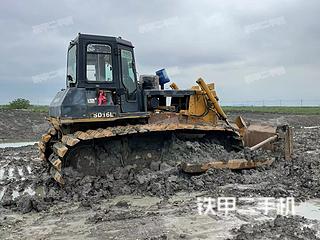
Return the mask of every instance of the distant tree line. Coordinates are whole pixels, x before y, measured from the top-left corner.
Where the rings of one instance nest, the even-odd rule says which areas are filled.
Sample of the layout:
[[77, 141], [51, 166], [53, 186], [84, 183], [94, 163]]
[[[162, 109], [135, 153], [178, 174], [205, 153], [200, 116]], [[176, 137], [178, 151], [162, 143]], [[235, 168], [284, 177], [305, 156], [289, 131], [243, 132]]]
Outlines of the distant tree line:
[[11, 109], [28, 109], [31, 105], [29, 100], [22, 98], [18, 98], [14, 100], [9, 103], [8, 108]]
[[12, 110], [17, 109], [23, 109], [21, 110], [27, 109], [34, 112], [39, 112], [48, 113], [48, 105], [32, 105], [29, 100], [22, 98], [17, 98], [7, 104], [4, 105], [0, 105], [0, 110], [3, 109], [5, 110], [8, 109]]

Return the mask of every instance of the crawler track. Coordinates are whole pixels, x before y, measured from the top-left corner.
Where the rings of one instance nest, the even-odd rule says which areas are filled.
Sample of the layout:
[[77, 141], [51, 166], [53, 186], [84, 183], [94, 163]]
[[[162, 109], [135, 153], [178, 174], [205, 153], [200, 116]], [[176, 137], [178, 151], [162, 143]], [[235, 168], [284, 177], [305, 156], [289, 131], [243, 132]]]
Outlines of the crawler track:
[[44, 135], [39, 143], [40, 155], [43, 160], [48, 161], [54, 179], [61, 184], [64, 184], [63, 171], [65, 167], [72, 167], [78, 171], [88, 175], [105, 175], [117, 167], [131, 165], [142, 169], [150, 166], [152, 161], [164, 162], [168, 161], [172, 164], [178, 163], [184, 161], [183, 157], [176, 159], [168, 159], [167, 152], [174, 152], [174, 145], [176, 138], [179, 141], [202, 140], [208, 141], [205, 145], [210, 152], [210, 142], [214, 142], [223, 145], [230, 150], [242, 148], [242, 142], [237, 134], [230, 129], [215, 127], [204, 125], [180, 124], [149, 124], [147, 125], [134, 125], [100, 128], [95, 130], [77, 131], [72, 134], [63, 135], [58, 131], [52, 128]]

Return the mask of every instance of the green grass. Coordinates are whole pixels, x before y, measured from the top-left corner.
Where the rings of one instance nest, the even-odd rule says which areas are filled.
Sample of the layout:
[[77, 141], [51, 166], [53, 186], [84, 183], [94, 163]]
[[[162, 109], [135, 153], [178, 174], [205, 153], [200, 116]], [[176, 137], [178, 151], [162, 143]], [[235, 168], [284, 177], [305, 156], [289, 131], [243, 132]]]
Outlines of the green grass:
[[[42, 112], [47, 113], [48, 111], [48, 106], [44, 105], [29, 105], [31, 106], [27, 109], [22, 109], [25, 110], [29, 110], [35, 112]], [[7, 109], [5, 110], [13, 109], [9, 106], [11, 105], [0, 105], [0, 109]]]
[[[287, 114], [308, 115], [320, 115], [320, 107], [287, 107], [281, 106], [283, 107], [277, 106], [263, 106], [222, 106], [223, 110], [226, 112], [247, 112], [268, 113], [274, 113]], [[48, 111], [48, 106], [44, 105], [32, 105], [27, 109], [34, 112], [40, 112], [47, 113]], [[0, 109], [11, 109], [9, 105], [0, 105]]]
[[292, 107], [270, 106], [222, 106], [223, 110], [227, 112], [251, 112], [272, 113], [289, 114], [306, 115], [320, 115], [320, 107]]

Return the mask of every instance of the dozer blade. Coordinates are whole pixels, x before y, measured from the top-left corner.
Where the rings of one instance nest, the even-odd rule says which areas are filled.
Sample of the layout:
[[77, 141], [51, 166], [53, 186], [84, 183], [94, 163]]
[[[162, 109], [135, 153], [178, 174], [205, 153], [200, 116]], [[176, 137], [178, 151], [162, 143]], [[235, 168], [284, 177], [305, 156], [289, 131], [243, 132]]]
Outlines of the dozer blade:
[[245, 122], [242, 117], [237, 117], [235, 123], [238, 130], [244, 141], [244, 146], [249, 148], [252, 151], [256, 150], [260, 148], [266, 150], [270, 150], [279, 153], [280, 156], [287, 160], [291, 160], [293, 152], [293, 135], [292, 128], [287, 125], [283, 125], [275, 127], [264, 125], [256, 125], [254, 124], [247, 126]]
[[[243, 119], [244, 118], [238, 117], [235, 122], [244, 141], [244, 146], [247, 147], [248, 153], [253, 152], [261, 148], [275, 152], [286, 160], [290, 160], [292, 156], [293, 148], [292, 150], [293, 142], [292, 129], [287, 125], [280, 126], [276, 127], [256, 125], [250, 125], [248, 128]], [[201, 173], [205, 172], [210, 169], [228, 169], [235, 170], [248, 169], [255, 168], [263, 166], [270, 166], [274, 161], [274, 159], [248, 160], [249, 159], [234, 159], [226, 161], [216, 161], [212, 162], [191, 164], [187, 162], [181, 163], [181, 168], [184, 172], [189, 173]]]

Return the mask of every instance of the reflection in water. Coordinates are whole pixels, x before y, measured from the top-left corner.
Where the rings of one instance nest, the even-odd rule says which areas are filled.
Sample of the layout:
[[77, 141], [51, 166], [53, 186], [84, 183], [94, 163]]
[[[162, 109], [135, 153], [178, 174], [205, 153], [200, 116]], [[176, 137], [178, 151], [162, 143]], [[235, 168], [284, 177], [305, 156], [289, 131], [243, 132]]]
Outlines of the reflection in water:
[[320, 220], [320, 199], [313, 199], [315, 200], [310, 200], [302, 203], [297, 206], [296, 206], [295, 210], [297, 215], [303, 216], [306, 218], [311, 219]]
[[0, 148], [15, 147], [20, 147], [33, 145], [38, 142], [17, 142], [15, 143], [2, 143], [0, 144]]

